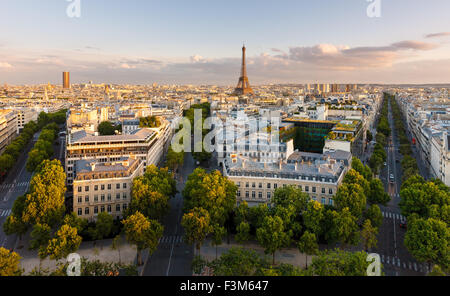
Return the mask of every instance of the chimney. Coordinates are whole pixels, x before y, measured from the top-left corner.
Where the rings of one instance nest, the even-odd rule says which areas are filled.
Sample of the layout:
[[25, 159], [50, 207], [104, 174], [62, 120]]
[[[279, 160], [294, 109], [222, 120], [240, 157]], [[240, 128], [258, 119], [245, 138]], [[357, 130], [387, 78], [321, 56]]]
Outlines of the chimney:
[[282, 161], [280, 158], [279, 163], [279, 170], [282, 170]]
[[295, 171], [298, 171], [298, 162], [295, 162]]

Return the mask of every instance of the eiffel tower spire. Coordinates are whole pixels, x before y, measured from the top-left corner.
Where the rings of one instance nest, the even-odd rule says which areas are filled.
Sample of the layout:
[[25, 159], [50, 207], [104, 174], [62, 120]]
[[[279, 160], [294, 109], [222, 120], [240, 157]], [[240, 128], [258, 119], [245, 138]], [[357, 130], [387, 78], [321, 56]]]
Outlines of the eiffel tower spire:
[[249, 82], [247, 75], [246, 62], [246, 49], [245, 44], [242, 49], [242, 59], [241, 76], [240, 76], [238, 84], [235, 90], [235, 94], [238, 95], [254, 94]]

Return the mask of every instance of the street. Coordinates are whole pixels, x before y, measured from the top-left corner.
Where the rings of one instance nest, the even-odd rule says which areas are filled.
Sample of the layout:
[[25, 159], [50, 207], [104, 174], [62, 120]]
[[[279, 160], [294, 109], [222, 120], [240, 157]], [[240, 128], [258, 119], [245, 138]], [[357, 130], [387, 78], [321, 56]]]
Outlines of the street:
[[4, 181], [0, 186], [0, 246], [9, 249], [14, 249], [16, 243], [17, 237], [16, 235], [6, 236], [3, 230], [3, 225], [10, 214], [15, 200], [20, 196], [26, 193], [28, 190], [32, 174], [26, 170], [26, 164], [28, 156], [28, 153], [32, 148], [36, 142], [41, 132], [35, 134], [25, 150], [19, 157], [17, 163], [9, 173]]
[[[387, 154], [388, 158], [386, 163], [387, 165], [382, 169], [380, 177], [384, 184], [386, 192], [390, 195], [391, 200], [386, 207], [380, 206], [384, 219], [379, 231], [378, 243], [378, 247], [375, 251], [380, 254], [386, 275], [391, 276], [403, 276], [424, 275], [428, 270], [426, 264], [418, 263], [409, 253], [403, 243], [404, 237], [406, 230], [399, 227], [399, 222], [406, 220], [401, 214], [399, 203], [401, 199], [399, 194], [401, 186], [402, 172], [400, 161], [402, 156], [398, 153], [399, 141], [395, 129], [391, 106], [389, 103], [389, 109], [388, 120], [392, 131], [391, 136], [388, 140]], [[392, 184], [389, 179], [390, 174], [393, 174], [394, 178]], [[399, 163], [395, 162], [399, 159]]]
[[183, 213], [183, 198], [181, 194], [188, 176], [191, 174], [196, 167], [191, 153], [186, 153], [183, 167], [179, 169], [179, 174], [177, 174], [177, 189], [179, 192], [175, 197], [170, 200], [170, 211], [164, 220], [164, 235], [161, 239], [157, 250], [148, 259], [144, 267], [144, 276], [192, 276], [191, 263], [194, 256], [194, 247], [187, 245], [183, 242], [183, 230], [180, 224]]

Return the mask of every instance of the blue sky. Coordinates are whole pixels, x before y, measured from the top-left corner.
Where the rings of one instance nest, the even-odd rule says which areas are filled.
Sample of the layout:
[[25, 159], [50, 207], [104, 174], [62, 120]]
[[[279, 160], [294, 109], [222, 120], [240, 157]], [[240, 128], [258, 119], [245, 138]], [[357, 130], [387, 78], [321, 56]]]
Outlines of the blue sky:
[[[450, 82], [450, 16], [450, 0], [381, 0], [381, 18], [369, 18], [365, 12], [369, 3], [365, 0], [294, 0], [264, 1], [168, 0], [162, 1], [126, 0], [81, 0], [81, 18], [68, 18], [66, 8], [70, 3], [65, 0], [0, 0], [0, 11], [4, 12], [0, 22], [0, 81], [14, 84], [59, 82], [61, 70], [70, 70], [75, 83], [86, 81], [128, 83], [201, 83], [234, 84], [239, 73], [240, 48], [244, 40], [248, 49], [250, 81], [255, 84], [275, 82], [389, 82], [401, 83]], [[441, 33], [431, 39], [425, 35]]]

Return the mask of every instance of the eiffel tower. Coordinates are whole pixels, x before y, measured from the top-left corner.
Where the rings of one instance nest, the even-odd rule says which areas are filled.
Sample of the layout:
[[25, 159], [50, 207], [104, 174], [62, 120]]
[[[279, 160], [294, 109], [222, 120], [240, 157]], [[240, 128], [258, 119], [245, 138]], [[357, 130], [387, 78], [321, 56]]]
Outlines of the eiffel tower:
[[254, 94], [254, 93], [251, 87], [247, 76], [246, 61], [246, 49], [245, 44], [242, 49], [242, 59], [241, 76], [240, 76], [238, 84], [235, 90], [235, 94], [238, 95]]

